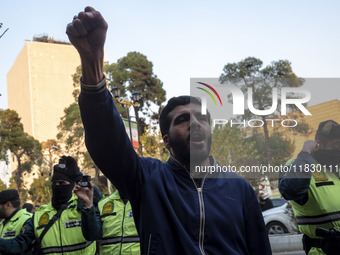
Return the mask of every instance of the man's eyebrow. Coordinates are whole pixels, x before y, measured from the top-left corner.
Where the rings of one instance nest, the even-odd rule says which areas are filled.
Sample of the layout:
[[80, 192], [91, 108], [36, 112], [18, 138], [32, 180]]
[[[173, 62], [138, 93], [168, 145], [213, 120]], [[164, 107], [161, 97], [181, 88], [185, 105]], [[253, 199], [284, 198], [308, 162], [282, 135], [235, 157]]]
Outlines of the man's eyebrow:
[[174, 122], [175, 122], [179, 119], [183, 117], [187, 117], [191, 115], [190, 114], [189, 112], [185, 112], [175, 117]]

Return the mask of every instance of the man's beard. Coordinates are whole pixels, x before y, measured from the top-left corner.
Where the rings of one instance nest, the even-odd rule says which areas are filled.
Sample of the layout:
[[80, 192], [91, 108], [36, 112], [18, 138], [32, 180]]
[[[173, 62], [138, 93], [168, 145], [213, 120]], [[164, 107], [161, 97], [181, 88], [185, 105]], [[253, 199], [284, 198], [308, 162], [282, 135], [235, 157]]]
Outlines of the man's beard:
[[203, 148], [199, 149], [190, 148], [190, 139], [185, 140], [181, 139], [177, 139], [173, 137], [169, 136], [169, 142], [171, 146], [173, 152], [176, 159], [180, 161], [182, 164], [187, 165], [191, 164], [192, 165], [198, 165], [202, 162], [207, 159], [210, 153], [211, 146], [212, 142], [212, 138], [210, 134], [207, 140], [207, 144]]

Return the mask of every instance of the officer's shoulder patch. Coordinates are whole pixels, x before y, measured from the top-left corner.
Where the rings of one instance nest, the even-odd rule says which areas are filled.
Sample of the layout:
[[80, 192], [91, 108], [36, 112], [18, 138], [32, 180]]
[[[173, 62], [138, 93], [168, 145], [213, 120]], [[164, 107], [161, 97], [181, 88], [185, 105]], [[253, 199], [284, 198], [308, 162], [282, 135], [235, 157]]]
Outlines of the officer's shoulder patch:
[[105, 203], [103, 207], [103, 211], [102, 214], [105, 214], [112, 213], [114, 209], [114, 205], [113, 201], [109, 201]]
[[48, 224], [49, 220], [49, 216], [48, 213], [45, 213], [40, 217], [38, 226], [40, 226]]
[[322, 128], [321, 132], [325, 133], [325, 134], [329, 135], [332, 128], [332, 123], [333, 122], [330, 121], [326, 122]]
[[26, 228], [26, 224], [24, 224], [20, 231], [20, 233], [24, 233]]

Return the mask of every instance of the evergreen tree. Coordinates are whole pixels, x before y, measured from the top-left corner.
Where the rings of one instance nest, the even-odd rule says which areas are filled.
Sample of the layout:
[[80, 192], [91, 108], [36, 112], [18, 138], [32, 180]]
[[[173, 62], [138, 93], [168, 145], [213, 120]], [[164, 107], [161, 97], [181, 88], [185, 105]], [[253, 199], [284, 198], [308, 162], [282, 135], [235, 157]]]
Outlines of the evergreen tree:
[[[230, 63], [224, 66], [223, 71], [220, 77], [220, 83], [231, 83], [238, 87], [247, 95], [248, 88], [253, 91], [252, 98], [254, 108], [258, 110], [268, 110], [273, 104], [273, 99], [272, 92], [273, 88], [278, 89], [279, 94], [282, 87], [299, 87], [304, 83], [304, 79], [300, 78], [294, 73], [290, 62], [286, 60], [281, 60], [275, 61], [262, 69], [263, 62], [259, 59], [253, 57], [249, 57], [237, 63]], [[266, 118], [275, 119], [280, 114], [276, 111], [270, 115], [263, 115], [259, 116], [252, 114], [248, 109], [243, 117], [251, 119], [261, 119], [263, 122], [263, 131], [265, 143], [266, 159], [267, 163], [272, 164], [273, 160], [272, 150], [269, 139], [270, 135]], [[304, 134], [308, 133], [309, 126], [304, 123], [293, 130]], [[280, 98], [278, 101], [278, 107], [280, 110]], [[291, 112], [297, 108], [290, 107]], [[291, 98], [298, 96], [296, 95], [291, 95]]]
[[[138, 136], [140, 137], [146, 127], [145, 120], [146, 117], [151, 117], [155, 114], [149, 109], [153, 104], [159, 108], [165, 100], [165, 96], [166, 92], [163, 88], [163, 84], [159, 78], [153, 73], [153, 66], [152, 62], [148, 60], [146, 56], [138, 52], [129, 52], [126, 56], [118, 60], [117, 63], [114, 63], [105, 67], [105, 70], [112, 79], [109, 84], [110, 88], [117, 86], [121, 91], [121, 96], [126, 96], [128, 91], [131, 93], [136, 89], [142, 96], [138, 106], [134, 106], [135, 113], [138, 129]], [[120, 109], [119, 103], [116, 103], [117, 108]], [[144, 116], [140, 116], [140, 111]], [[124, 118], [125, 114], [123, 114]]]
[[[41, 152], [42, 148], [40, 142], [31, 136], [24, 132], [23, 126], [20, 121], [18, 114], [13, 110], [6, 109], [8, 110], [0, 110], [0, 141], [1, 155], [9, 150], [10, 150], [16, 160], [18, 166], [14, 173], [16, 176], [16, 184], [19, 191], [22, 189], [23, 183], [23, 173], [26, 171], [31, 172], [33, 165], [41, 165], [42, 161], [42, 154]], [[8, 163], [7, 153], [6, 153], [4, 157]]]

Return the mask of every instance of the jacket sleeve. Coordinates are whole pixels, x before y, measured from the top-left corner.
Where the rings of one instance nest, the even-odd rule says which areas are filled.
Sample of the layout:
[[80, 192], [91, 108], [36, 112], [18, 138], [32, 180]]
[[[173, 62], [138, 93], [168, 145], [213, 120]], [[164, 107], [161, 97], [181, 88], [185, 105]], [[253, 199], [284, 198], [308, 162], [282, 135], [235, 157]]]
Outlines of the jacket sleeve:
[[12, 239], [4, 239], [0, 238], [0, 253], [19, 254], [25, 254], [30, 247], [30, 246], [35, 239], [34, 229], [33, 224], [33, 217], [26, 221], [26, 226], [24, 232], [21, 234]]
[[83, 123], [85, 131], [85, 143], [90, 154], [95, 163], [108, 179], [113, 183], [116, 188], [127, 195], [130, 201], [133, 201], [138, 194], [141, 180], [140, 161], [126, 133], [124, 124], [114, 104], [112, 95], [106, 88], [105, 77], [102, 82], [95, 86], [90, 87], [82, 84], [82, 90], [79, 99], [79, 104]]
[[285, 199], [289, 200], [293, 200], [300, 204], [304, 204], [308, 199], [308, 192], [310, 181], [312, 175], [312, 171], [308, 171], [306, 166], [310, 166], [317, 161], [307, 152], [300, 152], [297, 158], [287, 170], [287, 172], [281, 172], [279, 180], [279, 190], [281, 194]]
[[261, 210], [255, 193], [252, 187], [248, 184], [248, 191], [247, 189], [244, 202], [246, 207], [245, 214], [245, 220], [244, 224], [246, 229], [245, 228], [247, 246], [248, 248], [249, 254], [254, 255], [270, 255], [272, 254], [269, 240], [267, 232], [265, 226]]
[[102, 224], [100, 219], [100, 215], [98, 209], [93, 205], [91, 208], [87, 209], [81, 209], [82, 225], [81, 223], [82, 228], [82, 232], [85, 239], [89, 241], [92, 241], [101, 239], [102, 235]]

